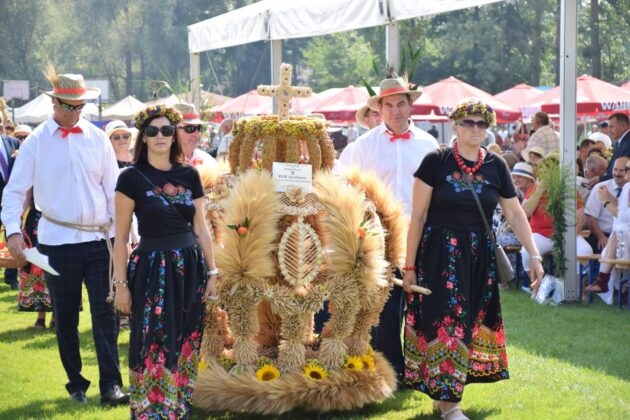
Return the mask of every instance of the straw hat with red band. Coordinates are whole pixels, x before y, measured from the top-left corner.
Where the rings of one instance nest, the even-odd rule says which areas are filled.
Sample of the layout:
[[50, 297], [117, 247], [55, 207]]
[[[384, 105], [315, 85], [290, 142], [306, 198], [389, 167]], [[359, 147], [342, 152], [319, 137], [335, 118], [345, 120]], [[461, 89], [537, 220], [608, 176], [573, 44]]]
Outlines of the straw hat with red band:
[[413, 90], [409, 88], [409, 83], [405, 81], [401, 76], [397, 78], [385, 79], [381, 81], [380, 86], [379, 95], [370, 97], [368, 100], [368, 106], [372, 109], [378, 111], [379, 109], [378, 105], [382, 98], [389, 96], [400, 94], [406, 94], [410, 96], [412, 102], [418, 99], [422, 93], [417, 90]]
[[51, 83], [53, 87], [52, 91], [45, 92], [45, 94], [51, 97], [68, 100], [88, 100], [97, 98], [101, 93], [100, 89], [93, 87], [86, 87], [83, 76], [79, 74], [61, 74], [57, 75], [52, 65], [49, 65], [45, 73], [46, 76]]
[[200, 124], [205, 125], [210, 124], [201, 120], [199, 115], [196, 110], [195, 106], [193, 104], [183, 103], [177, 103], [172, 106], [176, 109], [182, 114], [183, 118], [180, 124], [189, 125], [198, 125]]

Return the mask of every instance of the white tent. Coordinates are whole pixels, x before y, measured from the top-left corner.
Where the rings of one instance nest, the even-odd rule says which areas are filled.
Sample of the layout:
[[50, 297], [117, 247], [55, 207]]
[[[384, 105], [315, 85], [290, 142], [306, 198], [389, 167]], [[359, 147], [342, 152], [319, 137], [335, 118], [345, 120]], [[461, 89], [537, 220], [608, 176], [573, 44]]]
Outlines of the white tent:
[[145, 108], [145, 104], [134, 97], [130, 95], [111, 105], [101, 113], [104, 120], [113, 120], [117, 119], [122, 120], [131, 120], [135, 114]]
[[[15, 109], [15, 118], [17, 123], [26, 123], [37, 124], [46, 120], [53, 112], [53, 107], [51, 98], [43, 93], [31, 101], [20, 107]], [[93, 103], [87, 103], [82, 112], [82, 116], [91, 120], [97, 119], [99, 114], [97, 106]]]

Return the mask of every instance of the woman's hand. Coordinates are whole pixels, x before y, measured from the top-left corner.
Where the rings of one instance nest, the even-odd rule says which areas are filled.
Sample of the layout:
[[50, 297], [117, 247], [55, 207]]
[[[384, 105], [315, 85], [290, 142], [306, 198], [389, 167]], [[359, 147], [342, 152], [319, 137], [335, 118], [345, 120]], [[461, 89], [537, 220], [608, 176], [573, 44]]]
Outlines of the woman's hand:
[[217, 295], [216, 284], [218, 275], [214, 274], [209, 276], [204, 297], [204, 301], [209, 299], [208, 298], [212, 296], [213, 297]]
[[131, 309], [132, 301], [130, 292], [126, 284], [117, 284], [115, 296], [115, 306], [118, 311], [123, 315], [131, 315]]
[[406, 269], [403, 279], [403, 289], [408, 293], [414, 293], [411, 289], [411, 285], [416, 285], [417, 281], [416, 271], [407, 271]]
[[530, 283], [530, 288], [532, 289], [532, 293], [535, 294], [537, 291], [542, 279], [544, 275], [544, 270], [542, 266], [542, 262], [537, 259], [530, 259], [530, 267], [529, 274], [531, 282]]

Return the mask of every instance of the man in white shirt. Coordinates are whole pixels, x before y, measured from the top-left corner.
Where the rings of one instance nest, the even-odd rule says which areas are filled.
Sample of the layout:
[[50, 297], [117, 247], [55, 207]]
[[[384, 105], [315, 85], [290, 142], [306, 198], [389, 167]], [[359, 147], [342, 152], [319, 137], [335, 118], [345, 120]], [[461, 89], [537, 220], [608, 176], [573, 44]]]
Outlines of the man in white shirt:
[[220, 135], [221, 139], [219, 145], [217, 154], [217, 158], [224, 159], [228, 159], [229, 147], [233, 139], [232, 131], [234, 122], [231, 118], [226, 118], [221, 122], [220, 129]]
[[594, 192], [590, 194], [585, 206], [585, 214], [587, 217], [587, 224], [592, 233], [591, 237], [593, 238], [591, 245], [596, 253], [598, 249], [603, 249], [606, 245], [612, 229], [613, 223], [613, 215], [605, 208], [609, 203], [605, 202], [601, 202], [599, 194], [597, 192], [599, 188], [604, 187], [618, 198], [625, 183], [625, 168], [626, 162], [630, 159], [627, 157], [620, 157], [614, 163], [612, 171], [613, 177], [612, 179], [598, 183], [593, 189]]
[[42, 216], [38, 228], [39, 250], [49, 257], [49, 263], [60, 275], [45, 274], [52, 298], [57, 339], [61, 360], [69, 380], [66, 386], [71, 399], [79, 403], [87, 403], [85, 394], [91, 382], [82, 376], [78, 328], [83, 280], [86, 284], [90, 305], [93, 334], [99, 368], [101, 404], [128, 404], [129, 396], [123, 393], [117, 346], [118, 329], [115, 311], [111, 302], [113, 294], [109, 276], [110, 256], [108, 250], [114, 230], [111, 223], [114, 218], [114, 192], [118, 171], [114, 152], [103, 131], [79, 116], [86, 101], [101, 94], [97, 88], [86, 88], [82, 75], [68, 74], [57, 75], [50, 66], [47, 75], [54, 89], [46, 94], [52, 97], [54, 114], [38, 126], [21, 146], [11, 177], [2, 197], [2, 219], [5, 223], [9, 250], [14, 257], [21, 258], [26, 247], [21, 231], [21, 219], [26, 193], [32, 188], [36, 207], [41, 210]]
[[[371, 108], [380, 112], [383, 122], [378, 126], [359, 137], [354, 144], [349, 166], [357, 166], [363, 171], [373, 171], [387, 185], [394, 195], [403, 205], [406, 216], [411, 215], [413, 176], [427, 153], [438, 148], [438, 143], [431, 135], [413, 125], [409, 119], [412, 103], [420, 96], [421, 92], [409, 89], [406, 81], [401, 78], [384, 79], [380, 85], [380, 94], [369, 99], [368, 104]], [[402, 288], [394, 287], [380, 317], [380, 322], [374, 333], [373, 344], [376, 349], [382, 351], [397, 372], [399, 380], [402, 380], [404, 365], [401, 340], [402, 316]]]
[[178, 103], [173, 106], [182, 113], [183, 118], [177, 128], [180, 147], [186, 163], [190, 164], [196, 167], [203, 167], [210, 169], [217, 167], [217, 162], [212, 156], [199, 148], [201, 136], [201, 130], [206, 123], [201, 120], [195, 109], [194, 105], [185, 103]]

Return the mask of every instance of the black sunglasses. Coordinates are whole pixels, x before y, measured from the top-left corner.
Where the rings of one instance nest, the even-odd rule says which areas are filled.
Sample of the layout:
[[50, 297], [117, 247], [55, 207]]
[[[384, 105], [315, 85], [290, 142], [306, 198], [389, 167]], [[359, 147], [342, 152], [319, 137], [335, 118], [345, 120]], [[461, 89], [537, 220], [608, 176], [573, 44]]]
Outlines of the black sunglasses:
[[57, 98], [57, 100], [59, 103], [62, 109], [68, 112], [80, 111], [84, 108], [85, 104], [85, 103], [78, 105], [74, 106], [64, 102]]
[[185, 126], [181, 127], [186, 133], [191, 134], [197, 131], [201, 132], [202, 130], [202, 125], [183, 125]]
[[175, 127], [171, 125], [166, 125], [159, 128], [155, 126], [150, 125], [145, 128], [145, 132], [148, 137], [154, 137], [158, 135], [161, 131], [162, 136], [166, 137], [170, 137], [174, 135], [175, 129]]
[[25, 138], [26, 140], [27, 135], [17, 135], [14, 137], [20, 141], [24, 140]]
[[111, 136], [111, 140], [112, 139], [116, 141], [119, 141], [123, 139], [125, 140], [129, 140], [132, 134], [126, 133], [123, 134], [116, 134]]
[[490, 126], [489, 125], [485, 120], [476, 121], [470, 120], [464, 120], [460, 121], [459, 125], [463, 127], [472, 128], [476, 126], [481, 129], [486, 129]]

